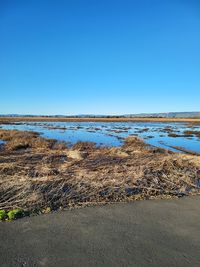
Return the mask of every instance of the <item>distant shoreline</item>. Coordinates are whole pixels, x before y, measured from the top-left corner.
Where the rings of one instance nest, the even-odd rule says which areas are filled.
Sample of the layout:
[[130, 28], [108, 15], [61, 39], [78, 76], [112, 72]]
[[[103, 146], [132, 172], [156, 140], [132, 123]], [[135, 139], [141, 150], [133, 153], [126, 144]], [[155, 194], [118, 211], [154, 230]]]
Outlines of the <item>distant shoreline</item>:
[[137, 117], [132, 118], [124, 117], [111, 117], [107, 118], [103, 117], [87, 117], [82, 118], [78, 117], [52, 117], [44, 116], [39, 117], [35, 116], [36, 117], [0, 117], [0, 123], [13, 122], [18, 122], [23, 121], [34, 122], [38, 121], [57, 122], [183, 122], [196, 123], [200, 123], [200, 118], [163, 118], [149, 117], [151, 118], [143, 117]]

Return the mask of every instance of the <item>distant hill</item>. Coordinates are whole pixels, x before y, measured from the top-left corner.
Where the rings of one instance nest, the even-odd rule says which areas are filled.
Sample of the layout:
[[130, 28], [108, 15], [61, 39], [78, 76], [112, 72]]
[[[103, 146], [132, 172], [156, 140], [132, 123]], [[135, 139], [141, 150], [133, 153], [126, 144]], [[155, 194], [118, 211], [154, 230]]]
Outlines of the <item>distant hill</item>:
[[133, 114], [125, 115], [125, 117], [153, 117], [160, 118], [158, 117], [165, 118], [189, 118], [200, 117], [200, 112], [171, 112], [167, 113], [149, 113]]
[[69, 115], [37, 115], [17, 114], [0, 114], [0, 117], [62, 117], [83, 118], [109, 118], [116, 117], [120, 118], [121, 117], [132, 118], [136, 117], [134, 118], [193, 118], [197, 117], [200, 118], [200, 111], [198, 112], [178, 112], [158, 113], [145, 113], [135, 114], [115, 115], [99, 115], [89, 114]]

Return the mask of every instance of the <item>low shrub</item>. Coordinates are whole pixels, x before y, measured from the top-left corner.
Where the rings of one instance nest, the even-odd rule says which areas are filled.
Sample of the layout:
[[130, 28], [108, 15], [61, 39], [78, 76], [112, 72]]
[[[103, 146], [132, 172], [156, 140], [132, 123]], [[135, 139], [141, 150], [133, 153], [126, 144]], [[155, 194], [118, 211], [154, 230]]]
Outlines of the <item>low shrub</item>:
[[5, 210], [0, 210], [0, 220], [5, 220], [7, 218], [7, 214]]
[[24, 212], [22, 210], [18, 209], [14, 209], [14, 210], [9, 211], [7, 214], [9, 220], [14, 220], [20, 218], [22, 218], [24, 216]]

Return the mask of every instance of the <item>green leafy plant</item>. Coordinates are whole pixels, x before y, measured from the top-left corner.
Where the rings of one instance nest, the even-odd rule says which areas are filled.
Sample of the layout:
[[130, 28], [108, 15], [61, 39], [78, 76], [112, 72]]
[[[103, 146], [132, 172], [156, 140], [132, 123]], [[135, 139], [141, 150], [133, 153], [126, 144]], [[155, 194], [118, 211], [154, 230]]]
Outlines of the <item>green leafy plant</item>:
[[14, 210], [9, 211], [7, 214], [9, 220], [14, 220], [20, 218], [24, 216], [24, 214], [23, 210], [18, 209], [14, 209]]
[[7, 218], [7, 214], [5, 210], [0, 210], [0, 220], [5, 220]]

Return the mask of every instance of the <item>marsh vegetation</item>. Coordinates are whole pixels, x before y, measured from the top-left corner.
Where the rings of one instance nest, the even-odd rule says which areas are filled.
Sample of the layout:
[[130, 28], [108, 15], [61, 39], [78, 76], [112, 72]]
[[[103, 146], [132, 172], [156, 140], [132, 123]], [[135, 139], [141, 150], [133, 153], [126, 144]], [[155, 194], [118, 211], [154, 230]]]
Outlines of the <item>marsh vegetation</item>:
[[67, 144], [56, 140], [43, 138], [38, 133], [13, 130], [0, 130], [0, 139], [6, 142], [0, 146], [0, 210], [7, 210], [18, 209], [35, 213], [45, 212], [48, 210], [57, 210], [63, 208], [68, 208], [106, 203], [137, 200], [142, 199], [178, 197], [190, 194], [198, 194], [200, 190], [200, 158], [199, 156], [176, 153], [163, 149], [150, 146], [134, 135], [125, 139], [124, 144], [120, 147], [106, 147], [98, 146], [94, 143], [86, 142], [78, 142], [72, 146], [67, 146]]
[[113, 147], [117, 147], [123, 145], [124, 139], [130, 136], [137, 136], [143, 139], [148, 144], [158, 147], [167, 149], [175, 152], [183, 150], [177, 149], [179, 147], [185, 150], [192, 151], [195, 153], [200, 153], [200, 125], [192, 123], [152, 122], [120, 122], [112, 121], [102, 122], [84, 121], [80, 122], [44, 121], [17, 121], [13, 122], [8, 120], [0, 122], [0, 128], [4, 129], [36, 132], [45, 138], [51, 139], [55, 139], [59, 141], [69, 142], [72, 145], [79, 141], [88, 142], [95, 142], [97, 145]]

